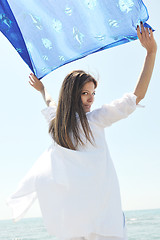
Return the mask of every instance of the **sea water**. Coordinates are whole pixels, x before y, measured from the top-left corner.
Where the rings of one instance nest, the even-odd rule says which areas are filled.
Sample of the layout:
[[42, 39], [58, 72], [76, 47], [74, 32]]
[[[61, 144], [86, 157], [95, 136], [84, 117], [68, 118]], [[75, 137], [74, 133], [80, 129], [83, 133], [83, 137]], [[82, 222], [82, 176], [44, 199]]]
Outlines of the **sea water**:
[[[156, 209], [152, 210], [129, 211], [125, 211], [127, 229], [128, 235], [128, 240], [160, 240], [160, 209]], [[58, 240], [54, 237], [50, 237], [47, 232], [43, 224], [43, 220], [40, 218], [27, 218], [29, 219], [24, 219], [16, 223], [14, 223], [10, 220], [6, 220], [0, 221], [0, 240]]]

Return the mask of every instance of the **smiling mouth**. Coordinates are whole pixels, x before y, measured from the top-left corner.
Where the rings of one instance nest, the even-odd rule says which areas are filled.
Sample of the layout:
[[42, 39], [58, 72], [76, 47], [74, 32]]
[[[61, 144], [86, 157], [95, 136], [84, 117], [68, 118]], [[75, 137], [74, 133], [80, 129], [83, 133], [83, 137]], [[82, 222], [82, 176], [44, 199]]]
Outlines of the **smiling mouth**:
[[90, 112], [91, 105], [84, 105], [85, 112]]
[[89, 105], [84, 105], [84, 107], [90, 109], [92, 107]]

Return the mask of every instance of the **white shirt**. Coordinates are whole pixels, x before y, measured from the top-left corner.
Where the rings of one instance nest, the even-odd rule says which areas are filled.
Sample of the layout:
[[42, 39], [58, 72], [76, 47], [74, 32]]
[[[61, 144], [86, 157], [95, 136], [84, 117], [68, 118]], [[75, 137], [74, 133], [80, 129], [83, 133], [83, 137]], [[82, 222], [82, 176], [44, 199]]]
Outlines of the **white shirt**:
[[[84, 147], [79, 145], [77, 150], [71, 150], [60, 146], [54, 142], [47, 151], [45, 151], [22, 181], [21, 181], [17, 190], [8, 200], [8, 204], [13, 208], [13, 218], [18, 221], [29, 208], [37, 197], [38, 198], [44, 222], [50, 234], [60, 238], [68, 238], [86, 236], [92, 233], [113, 237], [123, 237], [124, 218], [121, 206], [121, 202], [119, 186], [117, 177], [105, 138], [104, 128], [121, 119], [126, 117], [136, 109], [136, 96], [132, 93], [127, 93], [122, 98], [104, 105], [100, 108], [86, 114], [94, 139], [94, 145], [87, 141]], [[42, 112], [49, 122], [55, 117], [56, 111], [56, 106], [45, 108]], [[83, 132], [80, 130], [82, 139], [85, 140]], [[81, 125], [78, 126], [81, 130]]]

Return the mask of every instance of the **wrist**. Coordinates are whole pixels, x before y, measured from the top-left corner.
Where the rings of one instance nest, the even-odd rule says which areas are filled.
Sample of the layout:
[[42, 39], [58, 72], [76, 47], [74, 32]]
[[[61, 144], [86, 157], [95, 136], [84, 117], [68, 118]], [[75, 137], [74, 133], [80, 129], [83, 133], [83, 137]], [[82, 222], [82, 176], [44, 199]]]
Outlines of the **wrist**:
[[41, 94], [44, 94], [44, 86], [39, 90]]
[[150, 55], [151, 54], [156, 55], [157, 51], [157, 44], [155, 47], [151, 49], [147, 49], [147, 54]]
[[151, 51], [147, 51], [147, 56], [156, 56], [157, 50], [153, 50]]

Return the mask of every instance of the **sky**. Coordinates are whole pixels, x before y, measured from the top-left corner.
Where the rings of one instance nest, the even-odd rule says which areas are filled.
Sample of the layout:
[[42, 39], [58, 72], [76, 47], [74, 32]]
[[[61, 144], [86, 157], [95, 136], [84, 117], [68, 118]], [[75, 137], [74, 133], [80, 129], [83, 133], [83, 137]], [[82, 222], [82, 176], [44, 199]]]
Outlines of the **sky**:
[[[41, 112], [46, 106], [40, 93], [33, 89], [28, 83], [29, 79], [30, 69], [22, 60], [8, 41], [1, 33], [0, 35], [0, 103], [1, 107], [0, 122], [0, 219], [7, 219], [11, 218], [11, 211], [6, 204], [6, 198], [16, 190], [18, 183], [32, 166], [36, 160], [51, 144], [51, 138], [48, 134], [48, 125]], [[145, 97], [140, 103], [146, 107], [141, 108], [137, 108], [135, 112], [126, 119], [120, 121], [105, 130], [106, 138], [119, 180], [122, 199], [122, 206], [124, 210], [128, 210], [151, 209], [160, 208], [160, 115], [159, 106], [160, 76], [159, 69], [160, 53], [158, 49], [155, 67], [149, 88]], [[60, 87], [63, 80], [67, 73], [75, 69], [82, 69], [88, 72], [98, 79], [98, 85], [93, 109], [120, 97], [127, 92], [133, 92], [142, 69], [146, 53], [138, 40], [133, 42], [99, 52], [59, 68], [42, 79], [46, 88], [54, 100], [57, 101]], [[160, 16], [157, 9], [160, 9], [160, 3], [156, 0], [145, 0], [144, 2], [148, 9], [150, 17], [148, 23], [156, 30], [154, 34], [158, 46], [160, 46]], [[25, 216], [28, 217], [37, 217], [41, 216], [40, 210], [37, 201]]]

